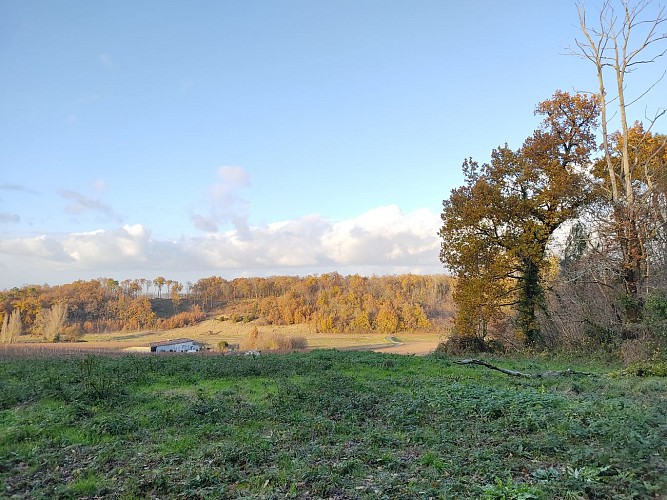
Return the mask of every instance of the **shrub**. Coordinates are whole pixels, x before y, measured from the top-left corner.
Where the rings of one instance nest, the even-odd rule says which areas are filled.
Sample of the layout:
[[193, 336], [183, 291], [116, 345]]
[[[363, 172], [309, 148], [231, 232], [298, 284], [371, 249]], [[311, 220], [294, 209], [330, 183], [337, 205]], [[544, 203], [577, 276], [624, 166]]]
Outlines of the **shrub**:
[[80, 325], [76, 324], [72, 324], [62, 328], [62, 332], [60, 338], [67, 342], [75, 342], [81, 339], [84, 333]]
[[191, 311], [179, 313], [169, 318], [161, 320], [159, 325], [160, 329], [167, 330], [186, 326], [198, 323], [208, 318], [199, 305], [195, 305]]
[[288, 339], [290, 344], [290, 350], [303, 350], [307, 349], [308, 345], [308, 342], [306, 338], [302, 336], [294, 336], [296, 337], [291, 337]]
[[641, 361], [643, 362], [633, 363], [622, 371], [623, 374], [644, 377], [650, 376], [663, 377], [667, 377], [667, 362], [663, 361]]
[[440, 343], [435, 350], [435, 354], [446, 355], [455, 355], [470, 354], [484, 352], [488, 352], [489, 350], [484, 340], [478, 337], [454, 334], [445, 341]]
[[255, 325], [248, 336], [240, 344], [240, 350], [289, 351], [303, 350], [307, 349], [308, 345], [307, 339], [302, 336], [288, 337], [282, 334], [276, 333], [264, 334], [260, 334]]
[[655, 343], [645, 339], [633, 339], [629, 340], [626, 340], [621, 343], [619, 355], [624, 364], [631, 364], [652, 359], [654, 357], [657, 350]]
[[667, 291], [656, 291], [647, 297], [644, 307], [644, 315], [648, 323], [658, 322], [662, 322], [667, 319]]

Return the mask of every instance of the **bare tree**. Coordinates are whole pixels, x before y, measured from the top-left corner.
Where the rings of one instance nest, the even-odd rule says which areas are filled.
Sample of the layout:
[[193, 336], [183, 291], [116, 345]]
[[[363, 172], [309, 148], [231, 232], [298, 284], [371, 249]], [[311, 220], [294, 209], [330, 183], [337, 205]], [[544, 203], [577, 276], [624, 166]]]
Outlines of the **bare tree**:
[[[602, 142], [605, 180], [600, 186], [610, 204], [609, 222], [616, 241], [621, 263], [619, 271], [626, 297], [625, 319], [631, 322], [640, 321], [643, 300], [650, 286], [650, 271], [647, 260], [647, 246], [652, 232], [645, 222], [654, 193], [655, 171], [650, 168], [659, 152], [664, 150], [666, 139], [648, 155], [642, 153], [646, 148], [646, 144], [653, 136], [651, 130], [655, 123], [666, 112], [663, 108], [650, 117], [646, 128], [629, 126], [628, 112], [630, 107], [650, 91], [658, 82], [628, 101], [626, 77], [640, 66], [655, 62], [667, 53], [662, 42], [667, 41], [667, 33], [660, 32], [667, 21], [664, 7], [658, 7], [656, 11], [650, 13], [651, 0], [621, 0], [618, 11], [611, 0], [607, 0], [603, 4], [594, 21], [590, 22], [583, 1], [577, 4], [582, 38], [575, 41], [577, 47], [569, 52], [591, 62], [596, 70], [601, 108]], [[617, 118], [621, 131], [611, 133], [609, 128], [612, 118]], [[638, 137], [633, 137], [633, 130], [640, 133]]]
[[57, 342], [59, 339], [62, 327], [64, 326], [67, 320], [67, 304], [61, 303], [56, 303], [49, 309], [43, 309], [40, 313], [38, 320], [38, 330], [48, 342]]
[[22, 324], [19, 309], [14, 309], [10, 315], [5, 315], [0, 334], [0, 342], [5, 343], [13, 343], [20, 334], [22, 330]]

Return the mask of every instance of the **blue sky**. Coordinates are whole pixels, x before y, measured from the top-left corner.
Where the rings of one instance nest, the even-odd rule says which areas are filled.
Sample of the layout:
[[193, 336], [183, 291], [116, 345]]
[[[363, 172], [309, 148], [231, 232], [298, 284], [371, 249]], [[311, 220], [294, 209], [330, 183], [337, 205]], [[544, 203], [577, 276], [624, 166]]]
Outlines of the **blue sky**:
[[[594, 90], [594, 70], [582, 60], [562, 55], [578, 34], [576, 6], [563, 0], [450, 2], [446, 0], [292, 0], [132, 1], [0, 0], [0, 265], [0, 289], [31, 283], [61, 283], [104, 276], [120, 279], [159, 276], [185, 281], [215, 275], [226, 277], [330, 272], [374, 274], [442, 272], [437, 234], [442, 200], [462, 181], [461, 162], [468, 156], [487, 162], [492, 149], [506, 142], [516, 149], [538, 124], [532, 109], [556, 90]], [[652, 95], [667, 95], [662, 82]]]

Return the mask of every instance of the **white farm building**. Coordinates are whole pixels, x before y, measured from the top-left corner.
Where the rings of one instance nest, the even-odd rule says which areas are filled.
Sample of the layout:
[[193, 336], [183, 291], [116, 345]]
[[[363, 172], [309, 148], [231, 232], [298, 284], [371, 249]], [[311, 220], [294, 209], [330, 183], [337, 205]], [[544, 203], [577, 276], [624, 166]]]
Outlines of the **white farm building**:
[[202, 345], [198, 342], [191, 339], [183, 338], [181, 339], [169, 340], [150, 343], [150, 352], [196, 352], [202, 349]]

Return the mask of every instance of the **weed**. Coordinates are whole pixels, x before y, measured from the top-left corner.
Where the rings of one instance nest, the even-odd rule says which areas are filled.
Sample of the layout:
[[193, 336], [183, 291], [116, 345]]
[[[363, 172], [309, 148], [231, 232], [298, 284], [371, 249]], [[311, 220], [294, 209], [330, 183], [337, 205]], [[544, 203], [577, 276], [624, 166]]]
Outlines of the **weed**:
[[530, 500], [540, 498], [538, 490], [525, 484], [514, 482], [511, 477], [504, 480], [496, 478], [494, 484], [483, 487], [483, 498], [497, 500]]

